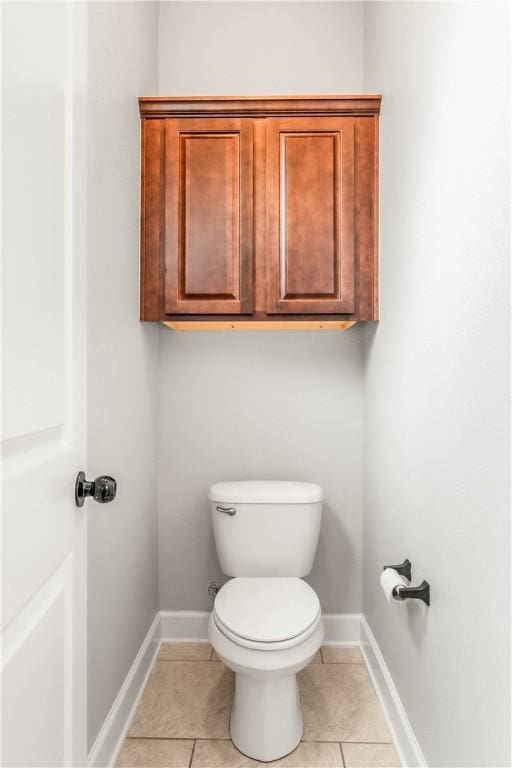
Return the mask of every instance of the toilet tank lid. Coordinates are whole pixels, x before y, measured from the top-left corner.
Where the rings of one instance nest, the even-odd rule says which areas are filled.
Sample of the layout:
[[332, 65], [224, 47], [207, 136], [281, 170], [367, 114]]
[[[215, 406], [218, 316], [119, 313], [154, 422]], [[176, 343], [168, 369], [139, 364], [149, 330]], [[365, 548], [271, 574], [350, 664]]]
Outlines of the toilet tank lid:
[[214, 483], [210, 488], [208, 497], [210, 501], [229, 503], [252, 503], [258, 504], [272, 503], [295, 504], [319, 502], [323, 500], [323, 492], [321, 487], [315, 483], [284, 481], [235, 481]]

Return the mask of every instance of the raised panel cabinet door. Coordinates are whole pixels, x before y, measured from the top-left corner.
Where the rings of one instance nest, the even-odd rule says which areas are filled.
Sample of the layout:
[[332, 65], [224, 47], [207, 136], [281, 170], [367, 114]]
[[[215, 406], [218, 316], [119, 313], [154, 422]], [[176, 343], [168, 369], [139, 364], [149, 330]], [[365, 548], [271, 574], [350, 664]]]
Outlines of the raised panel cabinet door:
[[251, 119], [193, 119], [166, 119], [165, 124], [165, 220], [164, 224], [165, 260], [165, 293], [164, 310], [166, 314], [242, 314], [252, 312], [253, 186], [253, 128]]
[[354, 119], [349, 117], [268, 118], [266, 131], [267, 141], [267, 313], [351, 313], [355, 311], [354, 281]]

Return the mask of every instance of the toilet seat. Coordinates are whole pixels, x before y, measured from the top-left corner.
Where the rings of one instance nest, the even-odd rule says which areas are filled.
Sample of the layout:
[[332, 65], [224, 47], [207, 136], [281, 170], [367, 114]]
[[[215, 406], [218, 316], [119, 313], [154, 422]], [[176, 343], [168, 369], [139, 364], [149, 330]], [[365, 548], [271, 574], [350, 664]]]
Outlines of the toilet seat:
[[313, 589], [300, 578], [268, 577], [245, 577], [232, 579], [219, 592], [216, 598], [212, 617], [219, 631], [230, 640], [243, 647], [267, 651], [291, 648], [303, 642], [315, 632], [321, 620], [321, 612], [319, 600]]

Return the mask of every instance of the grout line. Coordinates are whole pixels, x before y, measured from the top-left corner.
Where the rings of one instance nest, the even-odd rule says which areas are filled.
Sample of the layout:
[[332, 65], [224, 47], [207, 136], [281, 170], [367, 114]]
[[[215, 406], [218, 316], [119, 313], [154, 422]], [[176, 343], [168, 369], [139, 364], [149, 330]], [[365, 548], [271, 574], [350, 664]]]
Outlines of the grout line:
[[194, 756], [197, 740], [194, 740], [194, 741], [193, 745], [189, 762], [189, 768], [191, 768]]
[[210, 659], [192, 659], [188, 658], [176, 659], [159, 658], [156, 660], [160, 661], [171, 662], [178, 662], [180, 663], [185, 662], [204, 663], [208, 663], [212, 660]]
[[146, 740], [169, 741], [193, 741], [197, 740], [194, 736], [185, 737], [179, 736], [181, 737], [156, 736], [127, 736], [125, 740], [131, 740], [135, 741], [140, 740]]
[[343, 749], [341, 741], [340, 743], [339, 741], [339, 745], [341, 756], [343, 768], [346, 768], [346, 764]]
[[[155, 661], [176, 662], [192, 662], [203, 663], [205, 662], [222, 663], [222, 660], [213, 658], [213, 648], [209, 659], [186, 658], [172, 659], [157, 656]], [[309, 666], [316, 666], [322, 664], [328, 666], [359, 666], [366, 667], [365, 661], [359, 662], [340, 661], [338, 662], [328, 662], [324, 661], [322, 656], [322, 661], [314, 663], [312, 661]]]
[[331, 739], [301, 739], [305, 743], [338, 743], [355, 744], [378, 745], [390, 745], [394, 746], [394, 743], [391, 741], [382, 742], [384, 741], [366, 741], [345, 739], [341, 742], [337, 742]]
[[[211, 741], [232, 742], [232, 738], [204, 737], [182, 736], [177, 737], [157, 736], [127, 736], [125, 740], [148, 740], [171, 741], [192, 741], [196, 742], [201, 741]], [[393, 742], [371, 741], [352, 741], [348, 739], [344, 739], [343, 743], [352, 744], [378, 745], [387, 746], [391, 745], [394, 746]], [[326, 739], [316, 739], [314, 740], [302, 739], [300, 743], [317, 743], [326, 744], [337, 743], [341, 746], [342, 742]]]

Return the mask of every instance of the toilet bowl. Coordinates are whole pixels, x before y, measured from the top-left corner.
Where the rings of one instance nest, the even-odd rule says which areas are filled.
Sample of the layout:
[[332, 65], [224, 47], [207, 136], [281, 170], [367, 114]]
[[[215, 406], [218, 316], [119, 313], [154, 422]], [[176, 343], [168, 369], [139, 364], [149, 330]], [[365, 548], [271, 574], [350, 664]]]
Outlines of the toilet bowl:
[[317, 652], [324, 638], [324, 629], [318, 599], [313, 589], [299, 578], [254, 577], [250, 578], [236, 578], [226, 584], [218, 593], [209, 622], [209, 640], [219, 656], [236, 674], [234, 699], [230, 724], [231, 740], [241, 752], [261, 761], [272, 761], [293, 751], [302, 739], [303, 724], [296, 679], [296, 674], [308, 664]]
[[324, 631], [319, 600], [315, 592], [302, 578], [310, 573], [318, 543], [323, 495], [322, 489], [317, 484], [279, 481], [238, 481], [214, 484], [210, 489], [209, 496], [216, 547], [223, 573], [233, 577], [218, 592], [209, 621], [208, 635], [211, 644], [221, 658], [235, 673], [235, 691], [230, 724], [231, 739], [240, 752], [260, 761], [269, 762], [292, 752], [302, 739], [303, 725], [296, 676], [316, 654], [324, 638]]

